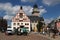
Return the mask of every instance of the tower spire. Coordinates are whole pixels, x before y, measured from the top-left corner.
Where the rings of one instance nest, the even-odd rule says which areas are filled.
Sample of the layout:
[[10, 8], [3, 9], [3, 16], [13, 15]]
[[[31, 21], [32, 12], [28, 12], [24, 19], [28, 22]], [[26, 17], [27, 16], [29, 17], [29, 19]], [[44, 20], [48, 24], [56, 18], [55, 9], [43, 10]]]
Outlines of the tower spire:
[[32, 15], [35, 16], [39, 16], [39, 10], [37, 5], [36, 3], [33, 7], [33, 10]]
[[23, 9], [21, 5], [20, 9], [22, 10]]
[[37, 4], [36, 4], [32, 7], [37, 8], [38, 8]]

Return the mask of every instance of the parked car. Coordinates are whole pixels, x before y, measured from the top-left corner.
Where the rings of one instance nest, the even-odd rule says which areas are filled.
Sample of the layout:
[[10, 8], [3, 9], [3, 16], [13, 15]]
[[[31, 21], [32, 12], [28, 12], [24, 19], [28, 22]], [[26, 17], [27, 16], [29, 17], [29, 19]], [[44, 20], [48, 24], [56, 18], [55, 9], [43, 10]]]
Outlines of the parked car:
[[5, 33], [7, 35], [14, 34], [14, 32], [11, 27], [8, 27]]
[[17, 34], [18, 35], [27, 35], [28, 32], [26, 28], [24, 27], [22, 28], [18, 28], [17, 31], [18, 29]]

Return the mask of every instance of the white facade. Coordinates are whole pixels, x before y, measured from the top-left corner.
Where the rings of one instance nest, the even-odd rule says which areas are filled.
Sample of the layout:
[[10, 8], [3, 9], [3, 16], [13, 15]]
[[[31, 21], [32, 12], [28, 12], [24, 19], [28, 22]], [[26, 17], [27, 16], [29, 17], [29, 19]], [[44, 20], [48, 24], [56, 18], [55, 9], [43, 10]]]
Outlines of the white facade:
[[[16, 29], [21, 26], [27, 27], [30, 32], [30, 23], [31, 22], [12, 22], [11, 25], [13, 30], [14, 26]], [[15, 23], [16, 25], [13, 24]], [[29, 24], [29, 25], [25, 25], [28, 24]], [[18, 23], [19, 23], [19, 24], [18, 25]]]
[[37, 24], [39, 23], [31, 23], [32, 29], [33, 31], [36, 26], [37, 28]]

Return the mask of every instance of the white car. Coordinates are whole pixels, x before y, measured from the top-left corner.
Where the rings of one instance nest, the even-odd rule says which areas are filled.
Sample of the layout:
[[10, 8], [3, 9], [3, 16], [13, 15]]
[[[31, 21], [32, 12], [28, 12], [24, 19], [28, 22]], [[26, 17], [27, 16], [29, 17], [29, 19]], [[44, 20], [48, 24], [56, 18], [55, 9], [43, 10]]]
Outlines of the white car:
[[6, 35], [10, 34], [14, 34], [14, 32], [11, 27], [8, 27], [5, 33]]

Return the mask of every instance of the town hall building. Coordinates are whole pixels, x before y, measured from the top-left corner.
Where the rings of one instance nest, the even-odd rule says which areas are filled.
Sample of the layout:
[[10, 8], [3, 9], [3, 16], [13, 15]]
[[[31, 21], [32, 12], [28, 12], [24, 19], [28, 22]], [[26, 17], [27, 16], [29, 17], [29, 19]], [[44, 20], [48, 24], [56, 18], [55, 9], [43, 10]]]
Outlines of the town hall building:
[[20, 9], [18, 13], [17, 13], [15, 17], [13, 17], [11, 25], [13, 29], [16, 28], [17, 29], [19, 27], [25, 27], [29, 30], [27, 31], [30, 31], [30, 20], [25, 13], [22, 8], [21, 6]]

